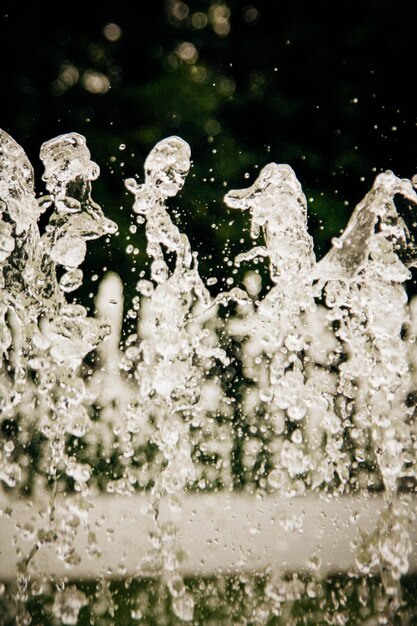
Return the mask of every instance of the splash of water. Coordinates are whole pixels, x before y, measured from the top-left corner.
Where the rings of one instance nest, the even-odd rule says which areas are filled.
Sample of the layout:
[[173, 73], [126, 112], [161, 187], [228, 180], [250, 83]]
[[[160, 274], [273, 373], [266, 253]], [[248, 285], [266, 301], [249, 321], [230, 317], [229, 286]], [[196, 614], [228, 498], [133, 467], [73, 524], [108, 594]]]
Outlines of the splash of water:
[[[9, 487], [26, 488], [29, 480], [32, 489], [45, 489], [48, 482], [52, 482], [47, 528], [40, 529], [32, 548], [20, 561], [18, 579], [18, 623], [27, 623], [27, 612], [24, 607], [31, 565], [38, 550], [45, 544], [56, 542], [60, 558], [69, 564], [78, 562], [73, 543], [75, 533], [68, 515], [59, 529], [56, 524], [57, 512], [55, 498], [59, 475], [63, 473], [72, 478], [78, 491], [85, 492], [91, 469], [88, 464], [80, 465], [67, 447], [69, 437], [82, 438], [91, 426], [87, 405], [85, 381], [79, 370], [85, 355], [98, 345], [110, 330], [106, 324], [88, 316], [83, 305], [67, 303], [64, 293], [76, 288], [82, 279], [82, 272], [78, 268], [85, 256], [86, 241], [117, 230], [116, 224], [105, 218], [100, 209], [91, 199], [91, 180], [98, 176], [98, 167], [91, 160], [84, 138], [76, 134], [64, 135], [44, 144], [40, 154], [46, 168], [44, 178], [50, 196], [35, 199], [33, 171], [24, 152], [8, 134], [0, 131], [0, 155], [3, 249], [1, 270], [2, 312], [1, 320], [2, 348], [2, 421], [8, 420], [21, 435], [15, 449], [8, 454], [3, 451], [3, 480]], [[42, 462], [35, 470], [35, 481], [31, 480], [30, 465], [10, 461], [7, 457], [25, 458], [25, 448], [34, 438], [38, 438]], [[51, 212], [44, 234], [39, 233], [38, 218], [48, 208]], [[58, 281], [58, 266], [63, 266], [66, 271]]]
[[[362, 575], [380, 575], [385, 603], [380, 619], [393, 620], [401, 605], [400, 579], [408, 570], [411, 516], [407, 492], [416, 475], [414, 412], [416, 301], [408, 302], [405, 286], [416, 260], [415, 241], [397, 207], [403, 202], [414, 208], [417, 198], [410, 181], [398, 179], [390, 172], [378, 176], [371, 191], [356, 208], [346, 228], [323, 259], [317, 263], [307, 225], [307, 202], [295, 173], [288, 165], [268, 164], [250, 188], [228, 192], [224, 200], [231, 209], [247, 211], [252, 235], [260, 244], [236, 257], [236, 267], [249, 266], [242, 286], [213, 298], [199, 273], [197, 258], [187, 237], [171, 219], [167, 202], [182, 189], [190, 167], [190, 147], [178, 136], [159, 141], [145, 161], [143, 184], [129, 178], [125, 186], [134, 195], [133, 209], [138, 224], [144, 225], [151, 275], [138, 281], [130, 312], [138, 319], [136, 332], [122, 338], [123, 287], [117, 275], [110, 275], [100, 284], [94, 319], [81, 304], [69, 303], [66, 296], [80, 286], [87, 241], [116, 233], [117, 227], [91, 198], [91, 185], [99, 173], [82, 136], [74, 132], [48, 141], [40, 148], [47, 196], [35, 196], [33, 170], [22, 148], [6, 133], [0, 130], [0, 353], [0, 420], [7, 435], [0, 451], [0, 477], [7, 494], [51, 494], [42, 530], [25, 530], [31, 541], [27, 552], [20, 554], [16, 595], [18, 625], [31, 623], [27, 605], [42, 571], [37, 554], [52, 547], [69, 570], [78, 565], [77, 534], [87, 531], [89, 556], [99, 559], [100, 547], [87, 515], [92, 494], [104, 488], [113, 498], [143, 490], [149, 495], [147, 511], [152, 523], [147, 557], [138, 565], [138, 575], [158, 575], [167, 589], [174, 614], [185, 623], [193, 621], [195, 598], [181, 572], [188, 548], [179, 540], [176, 520], [187, 490], [225, 490], [238, 483], [261, 498], [274, 493], [287, 498], [313, 493], [334, 497], [380, 489], [387, 503], [374, 531], [357, 544], [357, 566]], [[266, 575], [263, 604], [254, 602], [246, 623], [266, 623], [271, 616], [283, 615], [290, 624], [289, 606], [306, 593], [311, 598], [321, 593], [318, 580], [308, 586], [296, 578], [284, 578], [272, 569]], [[56, 579], [52, 615], [65, 624], [77, 623], [79, 613], [89, 603], [85, 593]], [[271, 288], [261, 299], [261, 280], [256, 268], [257, 258], [268, 259]], [[302, 532], [302, 518], [281, 519], [285, 532]], [[99, 595], [110, 613], [114, 610], [109, 589], [104, 582]], [[231, 385], [232, 362], [242, 368], [243, 378]], [[95, 365], [86, 374], [85, 357], [95, 350]], [[305, 565], [311, 573], [320, 569], [319, 555]], [[57, 491], [72, 491], [76, 498], [57, 500]], [[255, 597], [251, 582], [242, 580], [247, 598]], [[47, 224], [41, 232], [38, 218], [46, 212]], [[103, 462], [110, 472], [98, 471]], [[122, 556], [117, 571], [124, 572]]]

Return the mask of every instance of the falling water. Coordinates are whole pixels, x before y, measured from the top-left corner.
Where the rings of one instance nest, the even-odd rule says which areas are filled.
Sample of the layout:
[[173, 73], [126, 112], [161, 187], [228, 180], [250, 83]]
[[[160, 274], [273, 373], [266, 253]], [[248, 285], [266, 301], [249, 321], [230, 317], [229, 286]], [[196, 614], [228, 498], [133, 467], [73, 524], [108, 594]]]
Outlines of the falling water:
[[[145, 161], [143, 183], [126, 179], [137, 224], [145, 229], [151, 273], [138, 281], [129, 312], [138, 322], [134, 333], [123, 331], [123, 286], [116, 273], [105, 276], [97, 293], [95, 318], [68, 296], [82, 284], [87, 241], [115, 234], [117, 227], [91, 198], [92, 182], [100, 175], [82, 136], [72, 132], [44, 143], [40, 152], [47, 195], [35, 196], [33, 169], [22, 149], [6, 132], [0, 131], [0, 329], [1, 515], [13, 525], [14, 566], [1, 565], [4, 624], [40, 623], [34, 607], [44, 597], [43, 620], [76, 625], [89, 611], [90, 623], [113, 624], [119, 606], [110, 579], [153, 581], [160, 601], [152, 618], [149, 613], [153, 600], [139, 587], [128, 618], [139, 623], [302, 624], [299, 607], [310, 601], [311, 623], [386, 624], [413, 616], [403, 593], [401, 579], [409, 571], [412, 548], [413, 494], [416, 478], [416, 434], [415, 415], [417, 304], [405, 291], [417, 254], [403, 206], [412, 215], [417, 203], [412, 183], [387, 172], [379, 176], [326, 256], [317, 263], [307, 225], [307, 202], [293, 169], [287, 165], [268, 164], [251, 187], [227, 192], [224, 203], [233, 210], [245, 211], [256, 246], [237, 255], [234, 265], [247, 271], [242, 285], [213, 298], [198, 271], [198, 260], [187, 237], [171, 219], [167, 200], [180, 192], [190, 168], [190, 146], [175, 136], [158, 142]], [[297, 571], [272, 559], [260, 568], [247, 564], [266, 561], [269, 549], [254, 555], [257, 535], [283, 532], [283, 562], [291, 562], [290, 536], [306, 537], [309, 508], [323, 512], [316, 520], [318, 536], [325, 521], [325, 508], [334, 504], [333, 534], [343, 543], [341, 507], [349, 502], [350, 520], [356, 534], [345, 548], [354, 558], [347, 577], [332, 588], [325, 574], [338, 572], [337, 558], [331, 569], [324, 564], [325, 536]], [[219, 566], [212, 579], [188, 571], [196, 547], [183, 531], [185, 513], [204, 522], [199, 503], [209, 502], [207, 528], [220, 506], [232, 524], [246, 506], [254, 548], [244, 549], [244, 528], [233, 527], [232, 552], [240, 555], [233, 573]], [[143, 517], [130, 550], [145, 540], [132, 574], [128, 550], [121, 551], [108, 569], [99, 567], [112, 535], [122, 536], [130, 514], [120, 513], [120, 529], [107, 523], [130, 499]], [[227, 529], [216, 523], [201, 551], [201, 569]], [[204, 621], [211, 601], [224, 597], [225, 616]], [[86, 559], [96, 571], [94, 593], [79, 573]], [[263, 289], [258, 259], [268, 260], [271, 288]], [[371, 502], [368, 522], [355, 510]], [[102, 494], [107, 494], [103, 515], [95, 515]], [[207, 589], [213, 594], [205, 609], [198, 608]], [[270, 503], [277, 507], [278, 515], [265, 520]]]

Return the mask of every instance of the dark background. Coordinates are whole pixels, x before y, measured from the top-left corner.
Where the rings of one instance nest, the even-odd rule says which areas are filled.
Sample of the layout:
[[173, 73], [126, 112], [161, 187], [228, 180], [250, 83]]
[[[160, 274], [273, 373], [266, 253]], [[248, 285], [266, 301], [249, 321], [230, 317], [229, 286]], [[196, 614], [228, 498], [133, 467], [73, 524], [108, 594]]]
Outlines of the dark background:
[[[330, 239], [344, 226], [354, 206], [368, 190], [377, 172], [391, 168], [398, 176], [411, 177], [417, 172], [415, 82], [417, 74], [415, 2], [384, 0], [321, 2], [262, 0], [197, 0], [135, 2], [33, 3], [5, 2], [0, 10], [0, 125], [24, 146], [36, 170], [38, 194], [43, 192], [38, 152], [42, 142], [60, 133], [76, 131], [85, 135], [91, 151], [102, 172], [93, 189], [93, 196], [120, 226], [120, 234], [107, 243], [90, 243], [85, 285], [78, 296], [84, 299], [97, 288], [88, 277], [94, 272], [101, 276], [106, 267], [120, 272], [130, 294], [141, 270], [147, 268], [142, 228], [130, 234], [132, 196], [124, 191], [123, 178], [143, 173], [143, 162], [153, 143], [173, 133], [190, 142], [194, 163], [181, 198], [173, 199], [172, 214], [199, 253], [202, 276], [220, 278], [214, 292], [231, 276], [230, 258], [250, 245], [247, 218], [226, 209], [221, 200], [226, 189], [246, 186], [254, 180], [257, 170], [270, 161], [289, 163], [295, 170], [309, 199], [309, 224], [319, 259], [328, 250]], [[128, 245], [140, 248], [137, 255], [125, 251]]]

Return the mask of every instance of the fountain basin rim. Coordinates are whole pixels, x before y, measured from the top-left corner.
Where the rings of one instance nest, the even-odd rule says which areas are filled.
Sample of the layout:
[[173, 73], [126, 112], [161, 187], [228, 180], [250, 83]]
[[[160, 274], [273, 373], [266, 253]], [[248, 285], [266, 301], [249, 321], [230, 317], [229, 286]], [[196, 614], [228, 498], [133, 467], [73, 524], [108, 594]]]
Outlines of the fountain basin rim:
[[[223, 492], [204, 494], [188, 493], [183, 498], [182, 511], [171, 511], [166, 500], [161, 501], [160, 522], [174, 522], [178, 529], [178, 539], [187, 552], [187, 557], [180, 567], [181, 574], [188, 576], [210, 576], [271, 570], [282, 572], [314, 572], [321, 575], [356, 571], [355, 543], [360, 539], [360, 532], [372, 532], [386, 504], [383, 494], [363, 494], [339, 497], [321, 497], [311, 494], [300, 497], [287, 498], [271, 495], [261, 498], [246, 493]], [[147, 577], [160, 574], [147, 570], [143, 563], [151, 548], [148, 533], [155, 530], [154, 522], [145, 513], [149, 501], [145, 494], [136, 494], [130, 497], [103, 495], [90, 498], [89, 529], [94, 532], [102, 554], [100, 558], [89, 556], [88, 531], [81, 520], [74, 546], [81, 559], [78, 565], [69, 568], [57, 557], [53, 546], [41, 546], [31, 565], [32, 576], [49, 575], [65, 576], [70, 579], [121, 578], [126, 576]], [[10, 506], [11, 514], [0, 518], [0, 580], [7, 581], [16, 577], [17, 565], [16, 547], [21, 547], [24, 555], [35, 540], [24, 540], [22, 534], [26, 528], [46, 528], [48, 501], [38, 502], [2, 499], [2, 508]], [[61, 506], [71, 507], [76, 501], [73, 496], [57, 499], [57, 526], [60, 520]], [[410, 571], [417, 571], [417, 557], [414, 551], [410, 556]], [[410, 531], [413, 548], [417, 543], [417, 528], [412, 524]], [[409, 506], [417, 512], [417, 497], [412, 495]]]

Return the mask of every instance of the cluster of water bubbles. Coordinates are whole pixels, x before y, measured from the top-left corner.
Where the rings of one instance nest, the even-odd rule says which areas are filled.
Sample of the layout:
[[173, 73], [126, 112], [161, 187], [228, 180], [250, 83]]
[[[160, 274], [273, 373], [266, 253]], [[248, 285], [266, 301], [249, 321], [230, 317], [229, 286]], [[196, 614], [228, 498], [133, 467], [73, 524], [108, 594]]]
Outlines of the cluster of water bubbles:
[[[127, 496], [143, 490], [148, 494], [147, 514], [153, 522], [147, 557], [138, 566], [139, 576], [158, 576], [169, 593], [173, 613], [182, 621], [193, 622], [195, 598], [181, 572], [187, 549], [178, 539], [175, 517], [187, 490], [208, 491], [230, 490], [237, 484], [260, 498], [273, 494], [288, 498], [314, 492], [329, 497], [376, 490], [385, 493], [386, 507], [373, 533], [357, 545], [357, 566], [361, 576], [380, 575], [382, 604], [375, 611], [377, 623], [389, 623], [402, 606], [400, 579], [408, 570], [412, 514], [409, 499], [416, 477], [416, 431], [415, 414], [417, 301], [407, 299], [406, 285], [417, 256], [409, 223], [417, 198], [411, 182], [388, 172], [378, 176], [371, 191], [356, 208], [346, 228], [323, 259], [317, 263], [307, 225], [307, 202], [293, 170], [287, 165], [268, 164], [250, 188], [228, 192], [224, 200], [231, 209], [248, 211], [252, 236], [260, 244], [236, 257], [236, 266], [249, 266], [243, 286], [212, 298], [199, 273], [197, 258], [186, 235], [172, 222], [166, 202], [180, 191], [190, 168], [190, 146], [176, 136], [157, 143], [146, 160], [144, 181], [126, 180], [138, 224], [144, 224], [151, 275], [138, 281], [132, 307], [138, 318], [136, 333], [122, 336], [123, 287], [117, 274], [106, 276], [98, 290], [95, 318], [80, 304], [69, 303], [67, 295], [81, 286], [87, 241], [116, 233], [117, 227], [91, 198], [91, 183], [100, 174], [83, 137], [73, 132], [44, 143], [40, 152], [48, 194], [36, 199], [32, 168], [22, 148], [5, 132], [0, 130], [0, 419], [1, 425], [0, 476], [8, 502], [23, 496], [36, 500], [49, 493], [47, 524], [41, 529], [17, 529], [28, 534], [29, 550], [20, 553], [13, 601], [19, 626], [31, 624], [29, 605], [40, 580], [55, 587], [51, 613], [62, 624], [76, 624], [88, 598], [78, 587], [61, 579], [45, 581], [36, 558], [45, 545], [52, 546], [69, 571], [78, 565], [77, 532], [88, 528], [90, 558], [100, 557], [100, 547], [88, 520], [89, 501], [100, 491]], [[288, 606], [303, 595], [318, 597], [318, 583], [279, 575], [271, 569], [266, 575], [262, 602], [253, 600], [252, 611], [241, 624], [260, 624], [280, 615], [293, 624]], [[260, 257], [269, 261], [271, 287], [262, 298], [262, 282], [255, 265]], [[173, 519], [159, 517], [162, 500], [167, 502]], [[245, 579], [247, 598], [257, 595]], [[76, 493], [69, 502], [57, 494]], [[239, 368], [241, 379], [229, 382]]]

